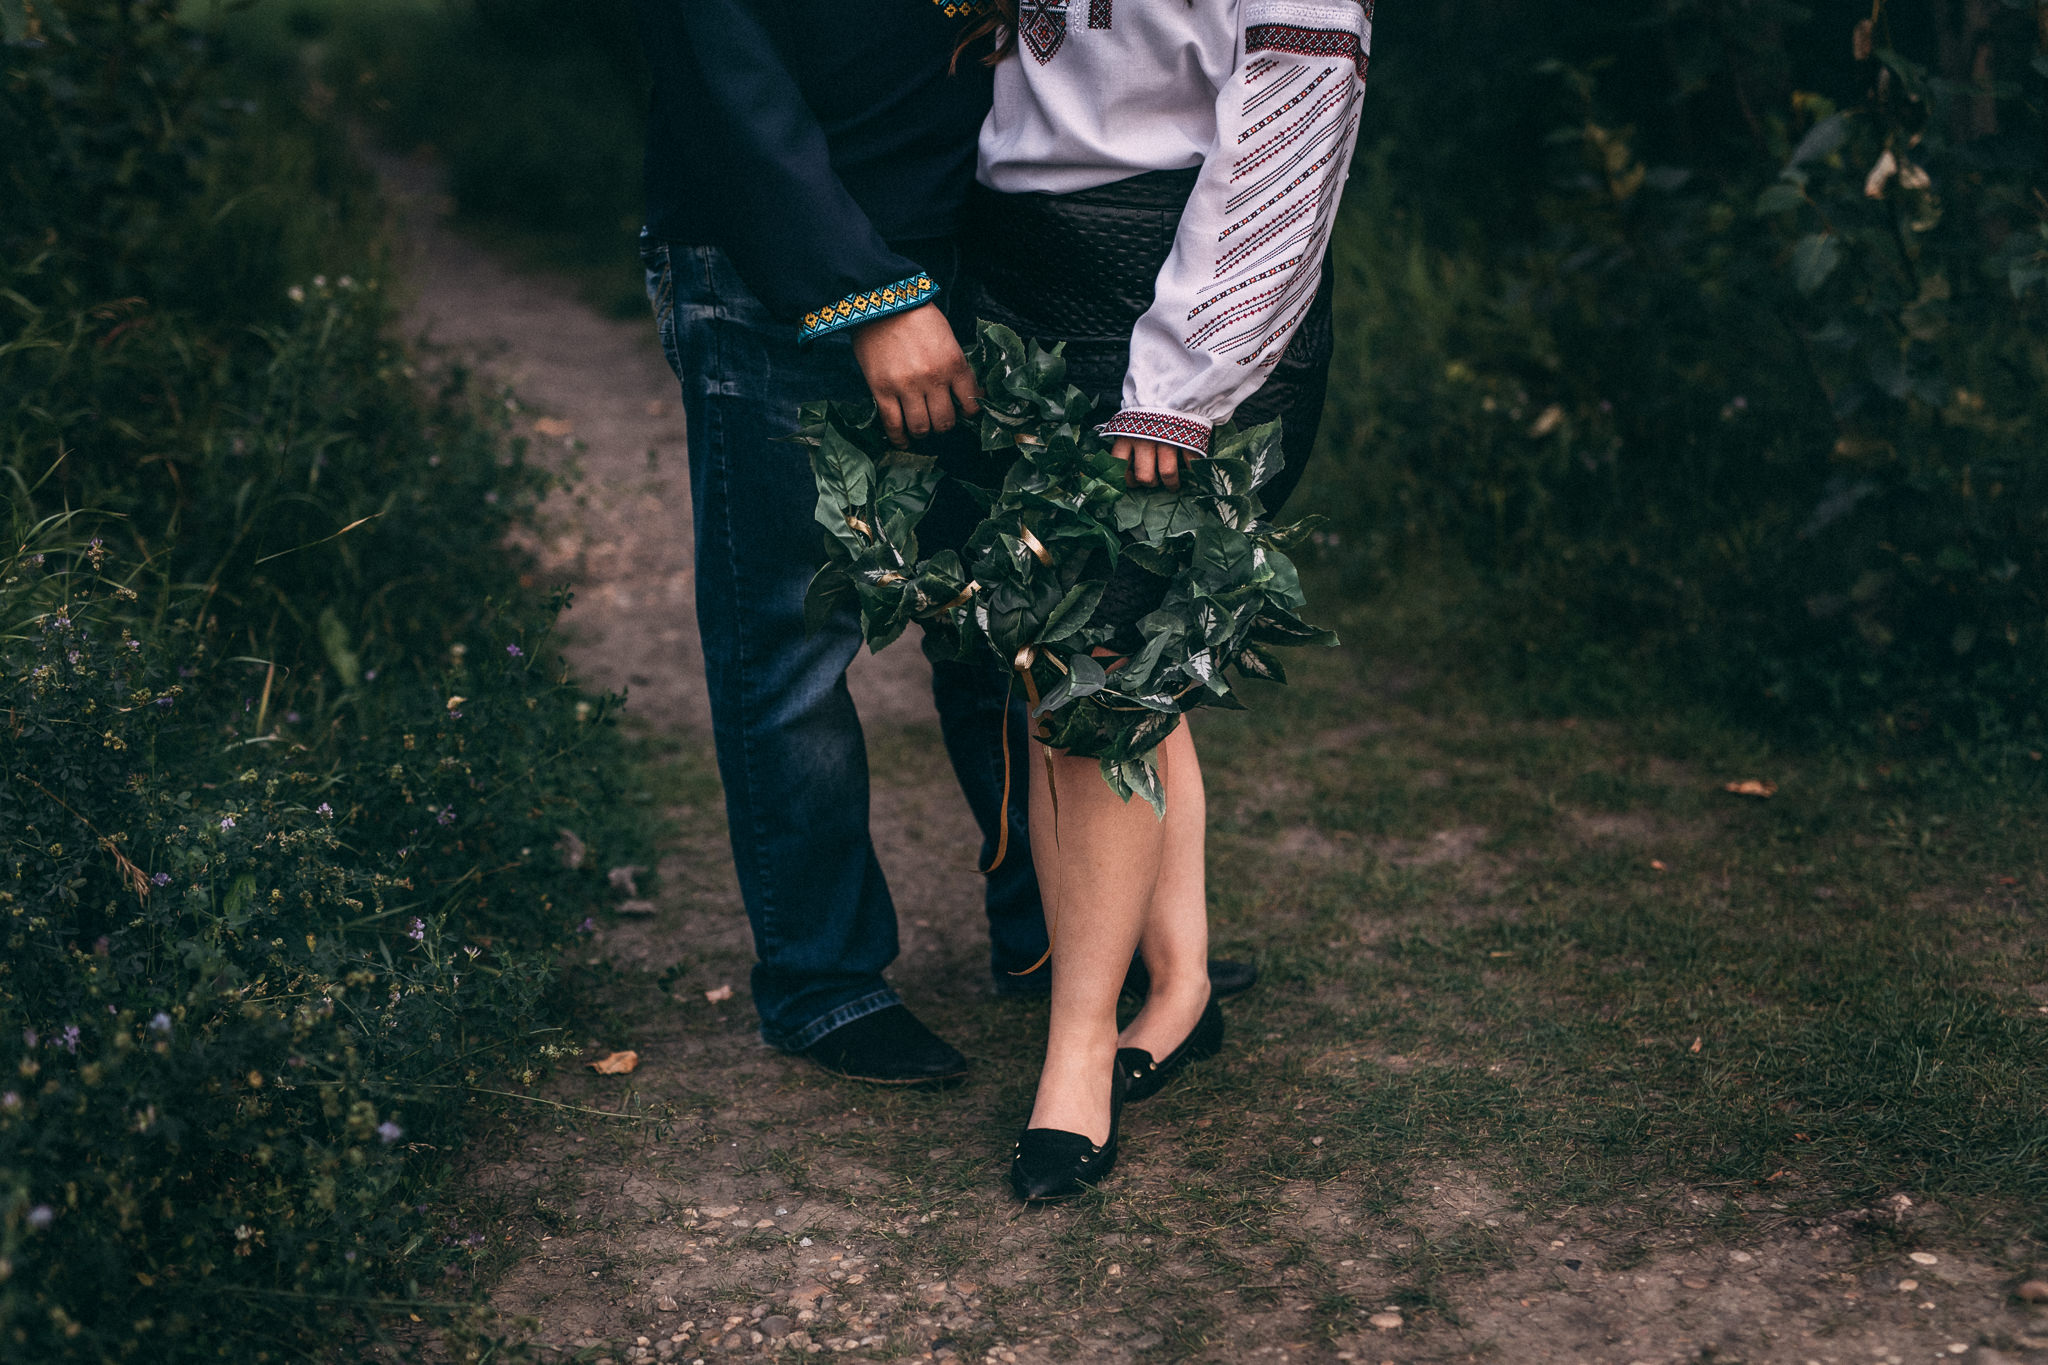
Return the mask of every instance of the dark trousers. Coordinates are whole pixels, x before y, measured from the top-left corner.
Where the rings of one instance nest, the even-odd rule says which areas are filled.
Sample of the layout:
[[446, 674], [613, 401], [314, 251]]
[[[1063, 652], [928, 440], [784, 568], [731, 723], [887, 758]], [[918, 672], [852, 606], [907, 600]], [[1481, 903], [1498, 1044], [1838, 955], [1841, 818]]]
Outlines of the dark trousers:
[[[696, 593], [717, 754], [738, 878], [757, 951], [751, 987], [766, 1042], [794, 1052], [840, 1026], [899, 1000], [881, 974], [898, 953], [895, 909], [869, 837], [868, 758], [844, 674], [862, 641], [851, 610], [813, 634], [805, 632], [802, 599], [822, 556], [822, 532], [813, 519], [816, 489], [803, 447], [789, 443], [801, 401], [868, 397], [845, 332], [799, 347], [794, 324], [770, 316], [718, 249], [648, 242], [642, 252], [664, 352], [680, 383], [687, 421], [695, 536]], [[997, 667], [945, 662], [934, 666], [934, 694], [947, 752], [984, 838], [982, 866], [990, 860], [1004, 819], [1011, 827], [1009, 855], [985, 887], [997, 989], [1043, 989], [1039, 977], [1012, 978], [1046, 949], [1043, 913], [1028, 844], [1024, 782], [1018, 781], [1003, 809], [1003, 730], [1013, 756], [1028, 754], [1026, 709]], [[935, 269], [945, 302], [958, 300], [949, 269]]]

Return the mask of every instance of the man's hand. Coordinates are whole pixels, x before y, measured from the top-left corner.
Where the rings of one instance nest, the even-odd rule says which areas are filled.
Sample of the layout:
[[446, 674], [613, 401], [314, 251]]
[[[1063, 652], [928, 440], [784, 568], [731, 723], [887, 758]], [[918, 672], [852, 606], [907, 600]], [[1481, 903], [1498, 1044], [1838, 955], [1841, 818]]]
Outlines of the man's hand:
[[955, 427], [955, 404], [970, 417], [978, 412], [978, 390], [975, 379], [943, 313], [935, 304], [926, 304], [858, 326], [851, 335], [854, 354], [876, 402], [888, 440], [899, 448], [908, 444], [908, 437], [948, 431]]
[[1164, 487], [1172, 491], [1179, 488], [1181, 467], [1186, 462], [1199, 457], [1188, 451], [1170, 444], [1127, 437], [1117, 437], [1112, 446], [1112, 456], [1126, 463], [1127, 485], [1133, 487]]

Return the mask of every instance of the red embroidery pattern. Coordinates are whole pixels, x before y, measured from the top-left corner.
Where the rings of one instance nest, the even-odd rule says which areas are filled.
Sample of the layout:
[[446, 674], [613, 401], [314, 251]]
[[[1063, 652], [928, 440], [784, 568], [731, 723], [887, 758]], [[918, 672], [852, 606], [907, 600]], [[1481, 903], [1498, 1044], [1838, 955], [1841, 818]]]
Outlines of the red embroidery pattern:
[[[1290, 159], [1275, 170], [1283, 171], [1311, 151], [1331, 134], [1338, 125], [1322, 120], [1322, 116], [1343, 102], [1346, 92], [1334, 90], [1329, 92], [1298, 120], [1266, 143], [1254, 149], [1236, 163], [1230, 180], [1234, 183], [1248, 175], [1284, 150], [1305, 131], [1315, 127], [1317, 133]], [[1244, 187], [1226, 206], [1226, 211], [1234, 211], [1243, 197], [1260, 192], [1267, 180], [1261, 180]]]
[[1358, 35], [1344, 30], [1313, 29], [1290, 25], [1253, 25], [1246, 30], [1245, 49], [1247, 54], [1258, 51], [1278, 51], [1309, 56], [1333, 57], [1351, 61], [1360, 82], [1366, 78], [1367, 55]]
[[1113, 0], [1090, 0], [1089, 9], [1088, 27], [1092, 29], [1108, 29], [1112, 27], [1112, 18]]
[[1020, 0], [1017, 23], [1017, 31], [1034, 58], [1042, 65], [1051, 61], [1063, 44], [1067, 31], [1066, 0]]
[[1137, 410], [1125, 410], [1099, 428], [1099, 433], [1106, 438], [1125, 437], [1162, 442], [1203, 454], [1208, 453], [1211, 436], [1210, 424], [1172, 414]]

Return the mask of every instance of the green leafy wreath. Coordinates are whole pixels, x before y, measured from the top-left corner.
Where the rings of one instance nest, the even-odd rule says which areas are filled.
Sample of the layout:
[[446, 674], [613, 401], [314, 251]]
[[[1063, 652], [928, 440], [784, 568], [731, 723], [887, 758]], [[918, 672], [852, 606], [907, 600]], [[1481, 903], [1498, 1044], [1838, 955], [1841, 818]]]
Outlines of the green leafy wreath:
[[[964, 548], [921, 556], [916, 532], [946, 474], [935, 457], [891, 448], [872, 403], [804, 403], [797, 440], [808, 446], [819, 492], [815, 516], [828, 533], [828, 559], [809, 586], [805, 617], [813, 629], [845, 605], [858, 605], [864, 639], [877, 652], [920, 620], [931, 657], [967, 659], [986, 648], [1015, 671], [1031, 702], [1037, 739], [1051, 748], [1099, 760], [1104, 779], [1126, 800], [1137, 793], [1163, 814], [1165, 797], [1153, 752], [1187, 711], [1205, 705], [1245, 710], [1227, 680], [1231, 672], [1284, 683], [1272, 646], [1334, 645], [1337, 637], [1300, 619], [1305, 599], [1287, 550], [1304, 539], [1313, 523], [1269, 524], [1256, 491], [1283, 467], [1279, 424], [1217, 428], [1210, 456], [1187, 463], [1179, 491], [1128, 487], [1087, 395], [1067, 381], [1063, 345], [1048, 349], [984, 320], [969, 358], [985, 394], [978, 423], [982, 450], [1016, 452], [998, 491], [960, 482], [985, 514]], [[1098, 658], [1121, 624], [1097, 616], [1110, 576], [1126, 561], [1160, 580], [1161, 603], [1135, 623], [1140, 646]]]

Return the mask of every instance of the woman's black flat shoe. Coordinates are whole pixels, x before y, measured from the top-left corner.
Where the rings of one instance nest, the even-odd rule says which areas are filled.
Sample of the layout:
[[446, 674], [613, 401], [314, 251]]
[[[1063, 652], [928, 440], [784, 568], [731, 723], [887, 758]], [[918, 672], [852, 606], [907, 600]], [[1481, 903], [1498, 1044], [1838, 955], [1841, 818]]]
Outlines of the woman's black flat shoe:
[[1049, 1128], [1027, 1128], [1018, 1139], [1010, 1172], [1012, 1190], [1020, 1200], [1030, 1203], [1056, 1202], [1076, 1197], [1108, 1175], [1117, 1160], [1121, 1109], [1126, 1099], [1126, 1075], [1120, 1063], [1113, 1068], [1110, 1127], [1106, 1142], [1097, 1145], [1081, 1134]]
[[1119, 1048], [1117, 1055], [1118, 1067], [1126, 1079], [1126, 1102], [1140, 1101], [1158, 1093], [1173, 1076], [1192, 1062], [1215, 1056], [1220, 1052], [1224, 1038], [1224, 1021], [1213, 993], [1190, 1035], [1163, 1060], [1155, 1062], [1150, 1053], [1140, 1048]]

